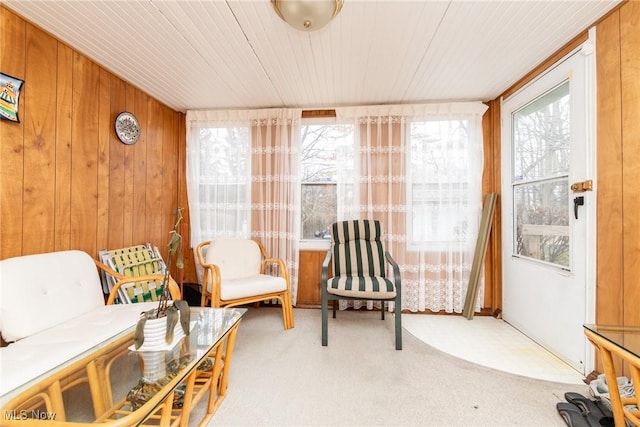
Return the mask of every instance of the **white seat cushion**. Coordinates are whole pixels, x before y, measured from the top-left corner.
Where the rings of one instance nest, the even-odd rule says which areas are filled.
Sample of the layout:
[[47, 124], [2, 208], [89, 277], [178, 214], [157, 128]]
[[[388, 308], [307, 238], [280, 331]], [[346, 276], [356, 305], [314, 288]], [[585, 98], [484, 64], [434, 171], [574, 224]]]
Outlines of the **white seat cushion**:
[[157, 302], [133, 304], [121, 304], [99, 307], [94, 310], [25, 338], [0, 349], [0, 397], [44, 373], [65, 363], [93, 347], [111, 339], [136, 324], [142, 311], [149, 310], [157, 306]]
[[223, 301], [277, 292], [286, 290], [287, 286], [285, 279], [281, 277], [277, 277], [261, 274], [252, 276], [233, 279], [223, 279], [221, 286], [221, 300]]

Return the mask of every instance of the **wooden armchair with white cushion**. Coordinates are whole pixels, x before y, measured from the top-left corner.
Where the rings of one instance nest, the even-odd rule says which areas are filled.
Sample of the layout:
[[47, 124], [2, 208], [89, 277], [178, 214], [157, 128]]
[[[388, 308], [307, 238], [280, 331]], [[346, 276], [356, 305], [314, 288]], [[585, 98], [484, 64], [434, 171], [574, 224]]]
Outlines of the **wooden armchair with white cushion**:
[[279, 300], [282, 309], [284, 328], [289, 329], [294, 327], [294, 321], [291, 294], [291, 287], [289, 274], [286, 265], [282, 259], [269, 257], [263, 245], [259, 242], [251, 239], [229, 238], [222, 238], [200, 243], [196, 249], [197, 260], [204, 269], [201, 305], [206, 306], [208, 302], [213, 307], [231, 307], [275, 299]]

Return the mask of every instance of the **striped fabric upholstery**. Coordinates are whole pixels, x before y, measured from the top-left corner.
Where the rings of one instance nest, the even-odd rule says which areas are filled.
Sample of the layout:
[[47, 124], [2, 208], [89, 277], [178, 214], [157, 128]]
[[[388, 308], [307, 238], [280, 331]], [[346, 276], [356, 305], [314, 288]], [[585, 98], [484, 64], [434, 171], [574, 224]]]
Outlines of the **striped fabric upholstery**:
[[365, 299], [387, 299], [395, 297], [396, 291], [393, 282], [385, 277], [384, 251], [381, 240], [382, 235], [380, 222], [375, 220], [353, 220], [338, 222], [332, 225], [332, 236], [333, 276], [328, 282], [327, 290], [331, 294], [350, 297], [361, 297]]
[[121, 289], [125, 290], [126, 294], [125, 298], [127, 303], [136, 303], [152, 301], [158, 301], [163, 293], [162, 285], [162, 281], [150, 280], [148, 281], [144, 281], [123, 285]]

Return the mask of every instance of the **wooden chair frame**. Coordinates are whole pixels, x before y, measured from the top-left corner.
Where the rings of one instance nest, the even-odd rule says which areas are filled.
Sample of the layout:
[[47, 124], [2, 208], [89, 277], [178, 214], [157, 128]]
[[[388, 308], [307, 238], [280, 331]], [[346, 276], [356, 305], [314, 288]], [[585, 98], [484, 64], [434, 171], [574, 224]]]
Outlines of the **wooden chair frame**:
[[[111, 275], [118, 280], [111, 290], [106, 301], [106, 305], [110, 305], [113, 304], [118, 296], [118, 291], [123, 285], [132, 283], [148, 281], [161, 281], [164, 279], [164, 275], [160, 274], [139, 276], [137, 277], [128, 277], [121, 274], [99, 261], [95, 260], [94, 261], [97, 267], [106, 273]], [[172, 300], [179, 300], [182, 298], [179, 286], [172, 277], [169, 277], [168, 287]]]
[[[291, 294], [291, 285], [290, 276], [286, 265], [282, 259], [270, 257], [261, 242], [251, 238], [258, 246], [262, 255], [262, 261], [260, 271], [261, 274], [266, 274], [267, 268], [270, 264], [276, 264], [279, 272], [279, 276], [285, 279], [287, 286], [284, 291], [261, 294], [232, 300], [222, 300], [220, 292], [221, 282], [221, 275], [219, 267], [214, 264], [206, 264], [204, 253], [213, 240], [204, 241], [196, 247], [196, 254], [198, 261], [204, 270], [203, 281], [201, 295], [201, 306], [207, 306], [207, 302], [212, 307], [233, 307], [275, 299], [279, 301], [282, 307], [283, 320], [284, 330], [295, 327]], [[209, 284], [211, 284], [211, 292], [209, 292]]]

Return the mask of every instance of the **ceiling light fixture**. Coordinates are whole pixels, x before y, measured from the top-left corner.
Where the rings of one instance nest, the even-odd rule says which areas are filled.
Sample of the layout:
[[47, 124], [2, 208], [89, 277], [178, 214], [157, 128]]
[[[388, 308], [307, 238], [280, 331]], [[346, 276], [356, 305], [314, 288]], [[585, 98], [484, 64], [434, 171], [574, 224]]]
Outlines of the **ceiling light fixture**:
[[280, 17], [283, 20], [296, 29], [303, 31], [312, 31], [320, 29], [329, 23], [340, 11], [343, 4], [343, 0], [270, 0], [275, 11]]

